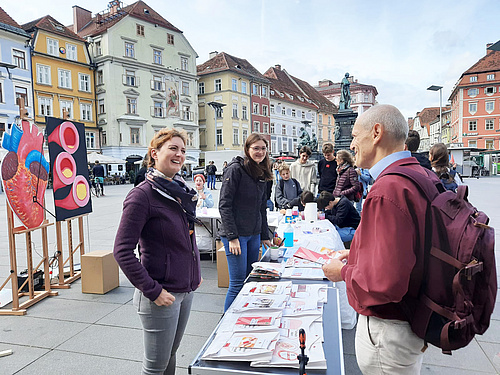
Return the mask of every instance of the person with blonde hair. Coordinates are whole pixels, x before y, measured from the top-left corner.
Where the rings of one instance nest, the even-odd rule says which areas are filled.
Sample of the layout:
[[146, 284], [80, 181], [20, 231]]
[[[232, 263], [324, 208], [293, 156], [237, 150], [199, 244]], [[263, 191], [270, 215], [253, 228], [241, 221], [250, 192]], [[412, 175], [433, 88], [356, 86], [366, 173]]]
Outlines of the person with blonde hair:
[[300, 199], [300, 195], [303, 191], [299, 182], [295, 178], [291, 178], [290, 173], [290, 167], [285, 163], [279, 167], [279, 171], [281, 179], [276, 186], [275, 199], [278, 209], [285, 209], [292, 208], [299, 203]]
[[[174, 375], [176, 367], [176, 353], [185, 330], [190, 313], [194, 292], [201, 283], [200, 258], [195, 238], [194, 230], [197, 193], [187, 185], [179, 173], [185, 160], [187, 133], [183, 130], [165, 128], [156, 133], [151, 141], [148, 149], [149, 165], [145, 181], [130, 191], [123, 204], [123, 212], [115, 239], [114, 250], [115, 259], [126, 276], [136, 288], [133, 300], [142, 324], [144, 341], [143, 374], [161, 374]], [[139, 243], [141, 252], [139, 261], [134, 251]]]
[[358, 175], [354, 168], [354, 160], [352, 154], [346, 150], [339, 150], [336, 155], [337, 167], [337, 173], [338, 175], [335, 187], [333, 191], [333, 196], [338, 197], [343, 195], [351, 202], [355, 200], [355, 194], [360, 191], [362, 188], [358, 178]]

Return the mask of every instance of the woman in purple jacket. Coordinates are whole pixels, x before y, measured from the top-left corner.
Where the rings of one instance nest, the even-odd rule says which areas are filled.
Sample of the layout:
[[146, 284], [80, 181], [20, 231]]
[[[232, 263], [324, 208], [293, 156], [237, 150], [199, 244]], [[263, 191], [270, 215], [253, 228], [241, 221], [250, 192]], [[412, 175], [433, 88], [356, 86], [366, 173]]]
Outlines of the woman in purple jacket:
[[[144, 333], [144, 347], [143, 374], [175, 374], [176, 354], [189, 317], [194, 292], [201, 282], [199, 253], [195, 242], [194, 227], [197, 196], [194, 190], [188, 186], [179, 174], [185, 158], [187, 136], [184, 130], [166, 128], [159, 131], [151, 141], [148, 151], [150, 167], [143, 182], [130, 191], [124, 202], [122, 216], [115, 240], [114, 255], [119, 265], [131, 283], [135, 286], [134, 303], [138, 310]], [[140, 262], [134, 251], [138, 243], [141, 246]]]
[[339, 150], [336, 154], [336, 160], [338, 165], [337, 170], [338, 175], [335, 188], [333, 192], [333, 196], [338, 197], [343, 195], [347, 197], [350, 201], [354, 201], [354, 197], [356, 192], [362, 189], [361, 185], [358, 179], [358, 175], [353, 166], [354, 164], [354, 160], [352, 155], [349, 151], [345, 150]]

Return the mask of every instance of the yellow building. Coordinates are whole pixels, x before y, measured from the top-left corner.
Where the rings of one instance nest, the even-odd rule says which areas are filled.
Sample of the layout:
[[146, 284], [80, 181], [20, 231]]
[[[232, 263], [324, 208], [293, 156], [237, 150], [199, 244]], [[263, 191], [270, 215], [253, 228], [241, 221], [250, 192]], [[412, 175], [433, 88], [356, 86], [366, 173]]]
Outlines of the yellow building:
[[94, 73], [85, 39], [80, 37], [50, 16], [46, 16], [21, 26], [32, 36], [31, 43], [31, 50], [34, 99], [34, 119], [39, 128], [44, 129], [45, 125], [45, 116], [58, 117], [62, 118], [64, 109], [68, 112], [70, 119], [81, 122], [85, 125], [85, 137], [88, 150], [97, 150], [101, 146], [97, 143], [99, 138], [96, 123]]

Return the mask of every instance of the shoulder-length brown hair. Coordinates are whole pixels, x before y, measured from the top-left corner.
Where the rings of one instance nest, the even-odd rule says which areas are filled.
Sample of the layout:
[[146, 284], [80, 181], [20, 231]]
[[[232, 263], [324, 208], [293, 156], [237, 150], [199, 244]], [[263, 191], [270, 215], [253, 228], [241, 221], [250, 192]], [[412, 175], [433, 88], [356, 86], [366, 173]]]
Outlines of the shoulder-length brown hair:
[[[263, 135], [256, 133], [252, 133], [246, 140], [244, 147], [245, 158], [244, 163], [245, 168], [252, 178], [257, 179], [263, 179], [268, 181], [273, 179], [272, 174], [271, 166], [269, 156], [269, 147], [268, 143], [266, 139]], [[249, 149], [252, 145], [260, 140], [264, 141], [267, 149], [265, 157], [263, 161], [258, 164], [251, 158], [249, 153]]]
[[151, 149], [160, 149], [166, 142], [170, 140], [174, 137], [178, 137], [182, 139], [185, 145], [187, 141], [187, 133], [184, 129], [168, 128], [163, 128], [156, 133], [150, 142], [147, 155], [149, 159], [148, 163], [148, 167], [155, 167], [155, 159], [151, 155]]
[[348, 163], [350, 166], [354, 166], [354, 160], [352, 155], [351, 152], [350, 152], [346, 150], [341, 150], [337, 151], [337, 156], [338, 156], [342, 159], [344, 163]]
[[432, 146], [429, 151], [429, 155], [431, 160], [431, 165], [438, 177], [443, 178], [450, 179], [448, 167], [449, 167], [449, 157], [448, 150], [445, 144], [441, 143], [437, 143]]

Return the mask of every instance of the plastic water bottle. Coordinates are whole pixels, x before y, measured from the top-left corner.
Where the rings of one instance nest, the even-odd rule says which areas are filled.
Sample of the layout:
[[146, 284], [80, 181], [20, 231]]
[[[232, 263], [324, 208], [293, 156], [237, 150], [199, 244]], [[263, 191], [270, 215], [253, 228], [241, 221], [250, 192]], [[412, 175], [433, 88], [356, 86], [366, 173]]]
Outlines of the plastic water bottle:
[[284, 246], [287, 247], [293, 247], [294, 243], [294, 233], [293, 228], [290, 223], [284, 230]]

